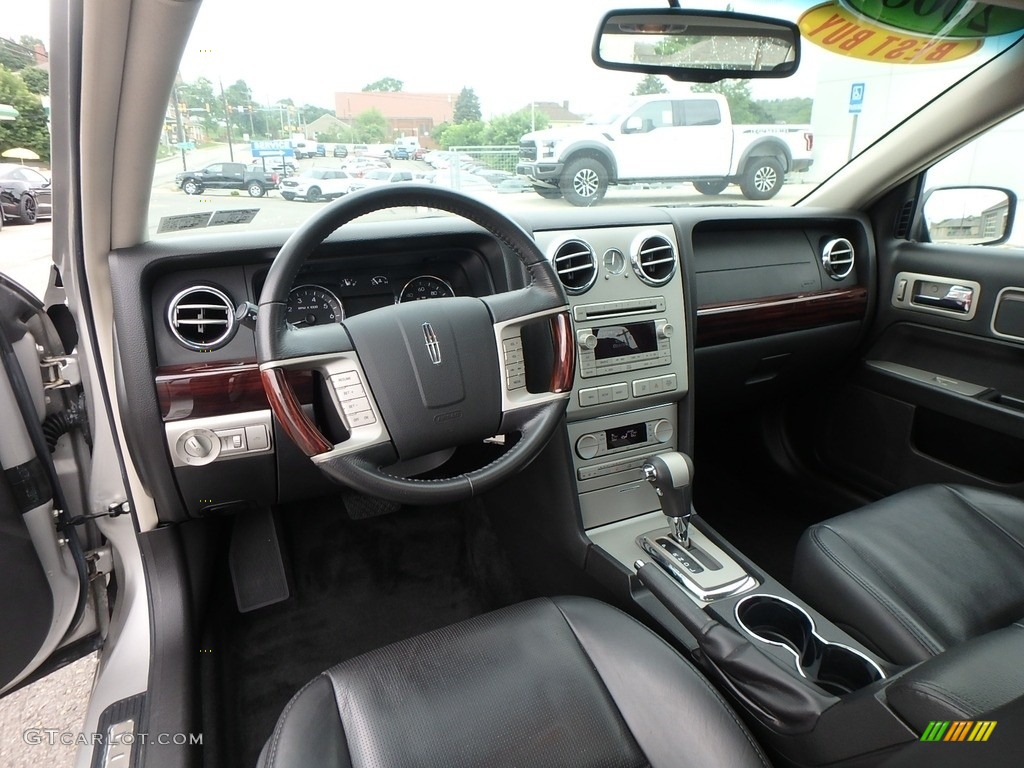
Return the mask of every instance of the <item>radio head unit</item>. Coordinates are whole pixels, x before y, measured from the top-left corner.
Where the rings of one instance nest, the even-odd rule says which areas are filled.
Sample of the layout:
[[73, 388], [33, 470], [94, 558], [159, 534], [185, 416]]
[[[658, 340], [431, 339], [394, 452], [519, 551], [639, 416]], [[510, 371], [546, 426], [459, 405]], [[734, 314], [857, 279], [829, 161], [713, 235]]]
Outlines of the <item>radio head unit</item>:
[[577, 339], [580, 349], [578, 361], [580, 377], [585, 378], [637, 370], [671, 364], [670, 341], [674, 328], [666, 319], [640, 319], [622, 318], [604, 324], [577, 330]]

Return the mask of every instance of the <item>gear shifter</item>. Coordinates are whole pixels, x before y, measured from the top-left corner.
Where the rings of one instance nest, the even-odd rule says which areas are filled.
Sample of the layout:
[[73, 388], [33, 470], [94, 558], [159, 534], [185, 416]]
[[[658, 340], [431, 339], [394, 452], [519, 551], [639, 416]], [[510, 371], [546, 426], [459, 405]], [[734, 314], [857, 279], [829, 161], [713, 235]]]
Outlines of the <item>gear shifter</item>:
[[658, 496], [662, 511], [669, 519], [672, 530], [672, 536], [682, 547], [690, 549], [689, 524], [692, 511], [692, 489], [691, 484], [694, 473], [694, 466], [690, 456], [677, 452], [667, 452], [652, 456], [644, 463], [642, 470], [646, 480], [653, 485]]

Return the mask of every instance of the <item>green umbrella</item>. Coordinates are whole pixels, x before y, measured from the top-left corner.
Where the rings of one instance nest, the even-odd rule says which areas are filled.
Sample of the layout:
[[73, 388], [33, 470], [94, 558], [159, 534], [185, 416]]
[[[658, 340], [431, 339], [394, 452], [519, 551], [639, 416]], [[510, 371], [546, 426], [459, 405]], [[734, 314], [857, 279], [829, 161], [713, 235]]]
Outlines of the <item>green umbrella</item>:
[[5, 104], [0, 104], [0, 121], [12, 121], [19, 117], [20, 113], [13, 106]]

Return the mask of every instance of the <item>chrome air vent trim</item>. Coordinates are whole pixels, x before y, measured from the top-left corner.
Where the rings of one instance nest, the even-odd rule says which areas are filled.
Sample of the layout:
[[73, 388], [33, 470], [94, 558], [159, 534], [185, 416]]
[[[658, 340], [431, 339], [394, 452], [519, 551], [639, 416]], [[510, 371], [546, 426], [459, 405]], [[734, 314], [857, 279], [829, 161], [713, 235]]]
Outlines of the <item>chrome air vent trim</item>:
[[630, 251], [630, 258], [634, 273], [645, 283], [652, 286], [660, 286], [669, 282], [675, 273], [677, 262], [675, 247], [667, 237], [660, 233], [645, 232], [638, 235], [633, 241]]
[[559, 242], [551, 249], [551, 260], [560, 281], [568, 294], [573, 295], [583, 294], [593, 286], [598, 276], [598, 264], [594, 251], [590, 244], [578, 238], [570, 238]]
[[852, 273], [855, 263], [855, 252], [853, 244], [847, 238], [835, 238], [826, 242], [822, 249], [821, 262], [826, 273], [832, 280], [841, 281]]
[[195, 285], [180, 291], [169, 303], [167, 317], [171, 333], [182, 346], [194, 351], [210, 351], [225, 345], [232, 337], [236, 328], [233, 302], [223, 291], [208, 285]]

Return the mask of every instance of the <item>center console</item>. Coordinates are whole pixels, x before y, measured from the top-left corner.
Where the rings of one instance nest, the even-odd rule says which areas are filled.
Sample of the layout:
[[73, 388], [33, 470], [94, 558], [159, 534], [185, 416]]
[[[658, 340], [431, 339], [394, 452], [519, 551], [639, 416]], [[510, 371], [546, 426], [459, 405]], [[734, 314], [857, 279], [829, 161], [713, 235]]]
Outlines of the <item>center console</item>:
[[[692, 316], [686, 305], [680, 245], [670, 225], [581, 229], [572, 233], [535, 231], [536, 240], [552, 261], [568, 294], [579, 362], [567, 415], [567, 433], [583, 530], [590, 545], [585, 568], [599, 580], [628, 597], [681, 643], [758, 726], [766, 743], [797, 764], [825, 765], [891, 749], [917, 738], [885, 703], [885, 691], [899, 672], [818, 613], [740, 553], [691, 510], [689, 484], [697, 469], [682, 452], [691, 447], [687, 399], [691, 384], [686, 332]], [[850, 739], [842, 735], [870, 722], [870, 737]]]

